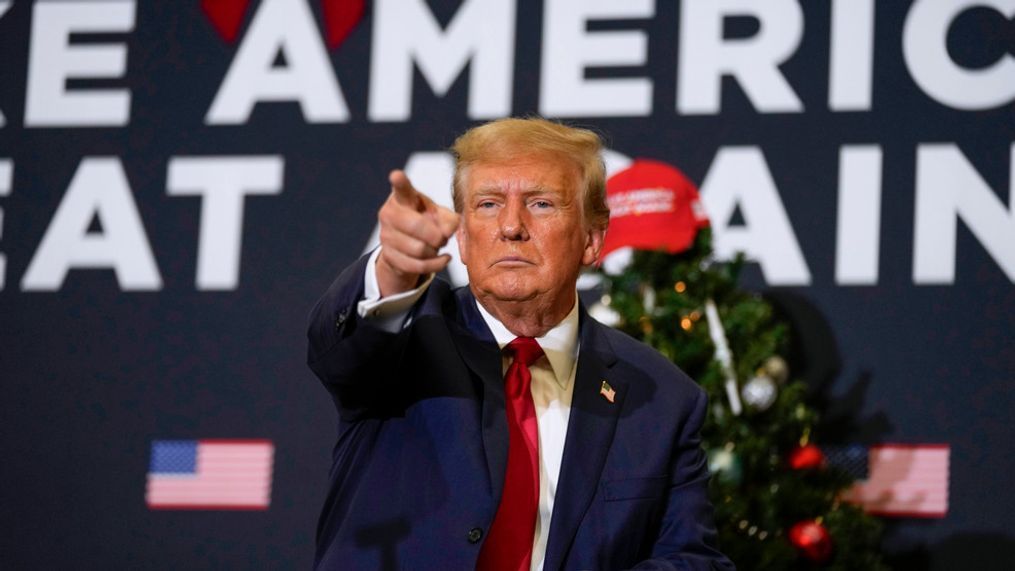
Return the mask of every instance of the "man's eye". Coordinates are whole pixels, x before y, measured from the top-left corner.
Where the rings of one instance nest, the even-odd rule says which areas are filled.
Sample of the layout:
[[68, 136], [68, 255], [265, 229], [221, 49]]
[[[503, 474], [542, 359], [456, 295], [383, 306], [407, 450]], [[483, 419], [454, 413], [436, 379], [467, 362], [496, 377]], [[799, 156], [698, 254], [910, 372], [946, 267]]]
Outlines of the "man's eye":
[[547, 208], [549, 208], [553, 205], [549, 202], [544, 200], [538, 200], [533, 202], [533, 206], [536, 208], [542, 209]]
[[483, 201], [478, 204], [478, 208], [483, 209], [491, 208], [495, 206], [495, 203], [492, 201]]

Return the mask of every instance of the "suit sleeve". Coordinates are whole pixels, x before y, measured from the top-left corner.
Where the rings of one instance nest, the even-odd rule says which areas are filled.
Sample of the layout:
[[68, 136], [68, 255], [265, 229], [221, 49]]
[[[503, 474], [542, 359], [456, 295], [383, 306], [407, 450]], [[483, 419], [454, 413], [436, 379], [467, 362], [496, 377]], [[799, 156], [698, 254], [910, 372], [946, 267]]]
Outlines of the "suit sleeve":
[[660, 531], [652, 550], [652, 558], [637, 565], [634, 569], [717, 570], [735, 570], [734, 564], [718, 550], [716, 529], [714, 523], [713, 509], [707, 497], [709, 475], [706, 456], [701, 447], [700, 432], [707, 410], [707, 397], [700, 388], [695, 387], [697, 397], [680, 431], [673, 453], [670, 489]]
[[398, 396], [401, 391], [395, 390], [400, 377], [396, 372], [406, 345], [407, 332], [387, 332], [368, 319], [359, 316], [358, 305], [363, 298], [365, 270], [369, 256], [363, 256], [339, 275], [310, 313], [308, 332], [308, 365], [332, 396], [342, 420], [350, 420], [399, 405]]

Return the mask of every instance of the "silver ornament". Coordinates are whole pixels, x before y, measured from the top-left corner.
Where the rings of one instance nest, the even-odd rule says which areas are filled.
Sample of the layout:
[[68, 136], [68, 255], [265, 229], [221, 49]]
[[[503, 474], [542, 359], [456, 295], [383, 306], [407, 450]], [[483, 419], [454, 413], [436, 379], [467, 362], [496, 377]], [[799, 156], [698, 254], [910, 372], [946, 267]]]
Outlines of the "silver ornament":
[[761, 411], [767, 410], [776, 400], [778, 393], [778, 389], [776, 383], [771, 377], [763, 376], [756, 376], [747, 381], [742, 388], [741, 392], [744, 402], [754, 410]]
[[721, 481], [734, 484], [738, 484], [742, 481], [743, 473], [743, 468], [742, 461], [739, 455], [734, 452], [732, 443], [727, 443], [726, 447], [713, 449], [708, 452], [708, 465], [710, 473], [714, 474]]

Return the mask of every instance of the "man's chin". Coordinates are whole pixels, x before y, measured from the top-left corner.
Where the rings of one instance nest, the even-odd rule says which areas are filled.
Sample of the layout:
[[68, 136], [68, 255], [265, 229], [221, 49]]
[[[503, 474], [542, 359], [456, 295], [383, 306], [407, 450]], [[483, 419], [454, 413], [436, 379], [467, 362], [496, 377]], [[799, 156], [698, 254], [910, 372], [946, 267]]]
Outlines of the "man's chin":
[[480, 284], [476, 292], [477, 294], [499, 302], [508, 303], [519, 303], [529, 301], [537, 297], [539, 292], [529, 286], [518, 283], [495, 283], [491, 284]]

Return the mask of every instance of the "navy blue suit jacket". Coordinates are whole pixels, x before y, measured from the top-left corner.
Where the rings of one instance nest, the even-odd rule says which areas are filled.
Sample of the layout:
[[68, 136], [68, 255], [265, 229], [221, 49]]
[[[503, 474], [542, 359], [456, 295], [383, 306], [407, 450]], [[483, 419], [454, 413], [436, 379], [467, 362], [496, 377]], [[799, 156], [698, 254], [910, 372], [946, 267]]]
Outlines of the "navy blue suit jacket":
[[[385, 333], [357, 316], [357, 304], [363, 294], [364, 256], [335, 281], [313, 311], [309, 331], [309, 365], [331, 394], [340, 416], [328, 494], [318, 525], [316, 564], [318, 569], [472, 569], [497, 509], [505, 475], [508, 441], [500, 352], [467, 287], [455, 290], [436, 279], [413, 309], [411, 323], [398, 334]], [[571, 410], [545, 556], [544, 569], [731, 569], [733, 565], [716, 550], [712, 510], [706, 498], [707, 468], [698, 435], [707, 407], [703, 390], [653, 349], [596, 321], [580, 311], [580, 348]], [[604, 379], [617, 391], [614, 403], [599, 393]]]

